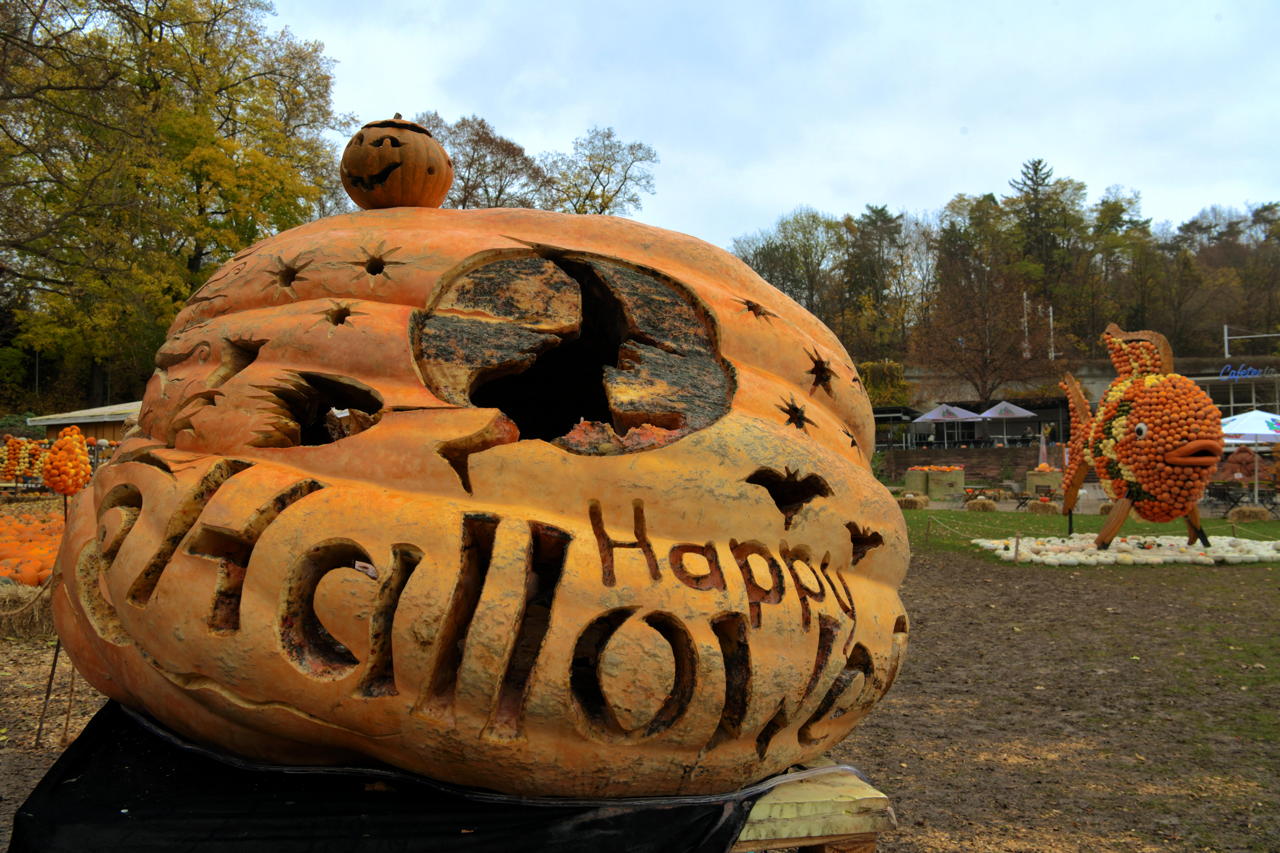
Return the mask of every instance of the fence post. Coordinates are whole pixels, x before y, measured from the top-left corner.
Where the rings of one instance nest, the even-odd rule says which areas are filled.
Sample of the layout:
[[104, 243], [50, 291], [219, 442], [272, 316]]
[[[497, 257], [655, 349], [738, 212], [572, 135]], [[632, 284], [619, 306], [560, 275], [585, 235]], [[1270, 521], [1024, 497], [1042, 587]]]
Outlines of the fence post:
[[1018, 532], [1015, 532], [1015, 543], [1013, 559], [1014, 562], [1017, 562], [1019, 556], [1020, 546], [1020, 539], [1021, 535], [1019, 530]]

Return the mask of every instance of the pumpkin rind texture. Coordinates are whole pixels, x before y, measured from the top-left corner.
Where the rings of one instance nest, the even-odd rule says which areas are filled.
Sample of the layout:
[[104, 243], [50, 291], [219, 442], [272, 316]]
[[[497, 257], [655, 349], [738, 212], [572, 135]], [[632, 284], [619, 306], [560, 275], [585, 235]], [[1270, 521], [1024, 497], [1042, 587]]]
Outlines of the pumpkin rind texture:
[[454, 174], [451, 158], [426, 129], [417, 124], [397, 118], [365, 124], [346, 145], [340, 164], [341, 181], [349, 196], [360, 208], [371, 209], [406, 206], [439, 207], [452, 185]]
[[281, 234], [238, 253], [187, 302], [162, 348], [135, 429], [74, 503], [57, 563], [56, 624], [78, 668], [99, 689], [189, 738], [258, 759], [299, 764], [380, 760], [442, 780], [520, 794], [615, 796], [727, 792], [820, 754], [842, 739], [890, 685], [905, 655], [908, 622], [897, 592], [909, 558], [903, 515], [869, 470], [874, 430], [869, 402], [850, 359], [826, 327], [727, 253], [692, 238], [619, 219], [522, 210], [459, 211], [400, 207], [332, 217]]

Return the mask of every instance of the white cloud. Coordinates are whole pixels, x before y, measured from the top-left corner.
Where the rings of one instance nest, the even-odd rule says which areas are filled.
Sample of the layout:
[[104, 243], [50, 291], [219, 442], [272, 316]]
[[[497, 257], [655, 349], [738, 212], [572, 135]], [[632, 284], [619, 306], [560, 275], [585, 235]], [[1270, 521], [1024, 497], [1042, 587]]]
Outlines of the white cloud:
[[321, 39], [337, 65], [336, 105], [366, 120], [434, 108], [450, 119], [475, 112], [533, 152], [566, 149], [594, 123], [655, 146], [661, 157], [657, 190], [638, 218], [725, 245], [735, 236], [765, 227], [801, 203], [834, 213], [857, 212], [869, 203], [910, 210], [937, 210], [955, 193], [1004, 192], [1024, 160], [1043, 156], [1058, 174], [1088, 183], [1092, 201], [1113, 183], [1141, 191], [1146, 215], [1178, 222], [1215, 203], [1226, 206], [1280, 199], [1280, 164], [1274, 154], [1280, 123], [1273, 92], [1280, 90], [1280, 62], [1273, 47], [1280, 6], [1263, 2], [1199, 4], [1073, 2], [1069, 4], [822, 2], [765, 5], [724, 2], [617, 4], [571, 0], [518, 4], [486, 0], [424, 4], [369, 0], [354, 15], [348, 3], [284, 0], [277, 20], [304, 37]]

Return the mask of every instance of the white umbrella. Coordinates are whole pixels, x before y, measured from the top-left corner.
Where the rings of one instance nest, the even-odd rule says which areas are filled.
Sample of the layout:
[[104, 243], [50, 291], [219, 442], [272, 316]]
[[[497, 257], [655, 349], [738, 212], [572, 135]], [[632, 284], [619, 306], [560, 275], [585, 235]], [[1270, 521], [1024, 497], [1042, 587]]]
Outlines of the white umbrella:
[[[981, 415], [962, 408], [945, 404], [941, 404], [933, 409], [917, 418], [912, 422], [949, 422], [978, 421], [982, 419]], [[944, 444], [946, 435], [944, 427]]]
[[[1033, 419], [1038, 417], [1035, 413], [1006, 401], [1002, 401], [995, 404], [981, 414], [980, 417], [985, 420]], [[1007, 436], [1006, 427], [1002, 425], [1002, 441], [1007, 444]]]
[[[1280, 442], [1280, 415], [1262, 410], [1253, 410], [1222, 420], [1222, 426], [1224, 437], [1224, 443], [1237, 445], [1242, 444], [1256, 445], [1261, 444], [1272, 444]], [[1258, 502], [1258, 468], [1257, 455], [1255, 451], [1254, 464], [1254, 501]]]

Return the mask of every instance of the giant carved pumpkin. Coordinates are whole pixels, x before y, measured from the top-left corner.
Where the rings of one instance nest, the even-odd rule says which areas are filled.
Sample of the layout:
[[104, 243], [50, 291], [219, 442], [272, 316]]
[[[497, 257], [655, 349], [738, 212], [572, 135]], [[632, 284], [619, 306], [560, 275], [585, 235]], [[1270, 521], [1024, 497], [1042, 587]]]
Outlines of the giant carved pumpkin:
[[191, 738], [263, 760], [308, 763], [378, 759], [439, 779], [519, 793], [620, 796], [726, 791], [820, 754], [843, 737], [890, 685], [904, 655], [908, 625], [897, 591], [909, 555], [901, 512], [870, 472], [873, 427], [869, 403], [849, 357], [825, 327], [731, 256], [698, 240], [620, 219], [520, 210], [459, 211], [401, 207], [338, 216], [290, 230], [239, 253], [188, 301], [158, 355], [136, 429], [75, 504], [59, 559], [58, 628], [78, 667], [97, 688]]

